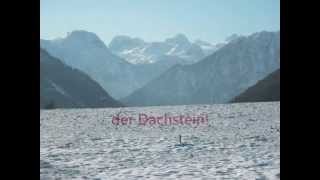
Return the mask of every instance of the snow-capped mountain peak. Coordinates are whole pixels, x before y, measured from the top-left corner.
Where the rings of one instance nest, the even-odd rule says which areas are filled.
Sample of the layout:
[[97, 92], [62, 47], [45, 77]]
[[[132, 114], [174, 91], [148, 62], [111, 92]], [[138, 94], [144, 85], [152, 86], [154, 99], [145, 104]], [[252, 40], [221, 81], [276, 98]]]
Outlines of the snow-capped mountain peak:
[[120, 36], [115, 36], [109, 44], [109, 48], [113, 50], [114, 51], [121, 51], [130, 49], [142, 46], [146, 44], [142, 39], [138, 38], [132, 38], [128, 36], [122, 35], [118, 35]]
[[189, 46], [191, 44], [187, 37], [183, 34], [179, 33], [180, 34], [176, 34], [174, 37], [170, 38], [167, 38], [165, 41], [166, 43], [174, 45], [185, 46]]
[[129, 62], [135, 64], [145, 64], [154, 63], [158, 61], [163, 59], [164, 56], [169, 56], [177, 59], [181, 59], [185, 60], [185, 63], [188, 64], [193, 63], [210, 54], [215, 51], [217, 47], [201, 40], [202, 44], [194, 43], [190, 42], [188, 38], [183, 34], [179, 33], [172, 37], [168, 38], [163, 41], [157, 42], [146, 42], [138, 38], [133, 38], [126, 36], [117, 36], [110, 42], [109, 47], [112, 52], [123, 58]]

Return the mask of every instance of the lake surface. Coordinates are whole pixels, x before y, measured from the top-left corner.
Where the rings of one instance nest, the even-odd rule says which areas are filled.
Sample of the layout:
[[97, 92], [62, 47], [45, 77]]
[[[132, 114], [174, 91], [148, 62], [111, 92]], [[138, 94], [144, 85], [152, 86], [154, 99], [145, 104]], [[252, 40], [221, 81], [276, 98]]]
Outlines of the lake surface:
[[[250, 103], [203, 105], [169, 106], [125, 108], [40, 110], [40, 173], [41, 179], [136, 179], [280, 179], [280, 102], [266, 102], [264, 103]], [[158, 124], [141, 126], [136, 120], [126, 125], [116, 125], [112, 123], [112, 118], [119, 113], [123, 116], [137, 118], [141, 113], [152, 116], [162, 116], [167, 113], [171, 116], [187, 115], [194, 116], [200, 113], [207, 115], [208, 121], [197, 126], [185, 124], [176, 124], [166, 125]], [[179, 135], [181, 135], [183, 144], [179, 145]]]

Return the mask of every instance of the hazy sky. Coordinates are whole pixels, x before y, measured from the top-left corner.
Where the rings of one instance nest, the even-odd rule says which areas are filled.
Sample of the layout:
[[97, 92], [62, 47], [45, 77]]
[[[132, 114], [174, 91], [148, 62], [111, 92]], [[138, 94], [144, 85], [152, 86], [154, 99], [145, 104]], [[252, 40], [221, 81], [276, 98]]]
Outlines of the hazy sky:
[[280, 0], [41, 0], [41, 15], [40, 20], [41, 34], [41, 38], [46, 39], [52, 39], [58, 37], [64, 37], [66, 33], [75, 30], [85, 30], [96, 33], [107, 45], [115, 35], [128, 35], [134, 37], [139, 37], [147, 41], [161, 41], [178, 33], [183, 33], [191, 40], [200, 39], [214, 43], [223, 41], [228, 36], [234, 33], [245, 35], [264, 30], [271, 31], [275, 31], [280, 30]]

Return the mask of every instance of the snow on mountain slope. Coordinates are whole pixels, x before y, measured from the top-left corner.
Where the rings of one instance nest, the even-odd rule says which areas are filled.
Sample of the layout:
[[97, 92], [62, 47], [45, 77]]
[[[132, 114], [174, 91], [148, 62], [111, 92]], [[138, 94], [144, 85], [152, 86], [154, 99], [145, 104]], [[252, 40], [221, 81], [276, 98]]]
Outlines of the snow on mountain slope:
[[171, 68], [157, 78], [153, 80], [127, 97], [121, 100], [125, 104], [133, 106], [171, 105], [191, 104], [226, 103], [239, 94], [280, 67], [279, 57], [280, 45], [280, 32], [264, 32], [255, 33], [249, 36], [244, 36], [233, 40], [211, 55], [196, 63], [189, 65], [177, 65]]
[[196, 40], [194, 43], [199, 46], [200, 46], [200, 47], [203, 51], [206, 54], [204, 55], [209, 55], [213, 53], [225, 45], [227, 43], [219, 43], [214, 45], [209, 43], [205, 41], [200, 40]]
[[[72, 67], [83, 71], [96, 81], [113, 97], [117, 99], [127, 96], [137, 89], [144, 85], [153, 78], [154, 78], [175, 64], [182, 62], [180, 58], [172, 56], [161, 55], [156, 58], [161, 61], [150, 64], [132, 64], [112, 53], [109, 49], [99, 38], [95, 33], [80, 30], [69, 33], [66, 37], [53, 40], [41, 40], [41, 47], [47, 50], [52, 55], [62, 60], [63, 62]], [[114, 49], [133, 48], [123, 52], [124, 54], [128, 54], [130, 58], [140, 60], [144, 57], [139, 53], [134, 53], [141, 51], [150, 50], [145, 47], [142, 49], [135, 47], [145, 44], [141, 39], [131, 39], [121, 36], [114, 39], [113, 47]], [[157, 48], [152, 50], [158, 50]], [[142, 61], [147, 61], [147, 59]]]
[[132, 38], [128, 36], [117, 36], [110, 42], [109, 47], [112, 52], [123, 58], [129, 62], [135, 64], [143, 64], [154, 63], [160, 60], [160, 57], [165, 56], [163, 55], [174, 57], [185, 60], [184, 63], [187, 64], [194, 63], [208, 55], [212, 53], [216, 50], [222, 46], [216, 46], [204, 41], [195, 41], [194, 43], [190, 42], [186, 36], [182, 34], [178, 34], [173, 37], [165, 39], [165, 41], [161, 42], [146, 42], [138, 38]]

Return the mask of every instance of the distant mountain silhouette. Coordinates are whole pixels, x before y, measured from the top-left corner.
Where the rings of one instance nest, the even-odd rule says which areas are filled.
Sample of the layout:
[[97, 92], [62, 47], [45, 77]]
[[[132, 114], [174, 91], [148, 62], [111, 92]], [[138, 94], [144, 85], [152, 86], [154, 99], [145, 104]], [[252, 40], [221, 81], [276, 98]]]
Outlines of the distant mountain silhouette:
[[87, 75], [79, 70], [71, 68], [58, 59], [52, 56], [44, 50], [40, 48], [40, 108], [80, 108], [113, 107], [118, 107], [122, 105], [111, 97], [109, 95], [98, 83], [93, 80]]
[[234, 38], [227, 44], [222, 47], [211, 55], [194, 64], [188, 65], [175, 65], [163, 73], [158, 77], [149, 82], [144, 86], [120, 101], [129, 106], [179, 105], [190, 104], [201, 104], [224, 103], [230, 102], [233, 98], [243, 92], [249, 87], [255, 84], [272, 72], [280, 68], [279, 56], [280, 48], [280, 32], [270, 32], [262, 31], [251, 35]]
[[234, 98], [231, 102], [250, 102], [271, 101], [280, 101], [280, 69], [272, 73], [262, 80], [258, 81], [255, 85], [249, 88], [238, 96]]
[[[183, 61], [183, 59], [176, 57], [165, 55], [166, 54], [156, 57], [160, 61], [150, 64], [132, 64], [114, 54], [110, 50], [98, 36], [94, 33], [81, 30], [70, 32], [65, 38], [50, 40], [40, 40], [41, 47], [51, 54], [53, 56], [58, 58], [70, 67], [78, 69], [87, 74], [101, 85], [113, 98], [118, 99], [125, 97], [132, 93], [136, 89], [140, 88], [148, 82], [159, 75], [166, 70], [174, 65]], [[115, 49], [121, 49], [124, 45], [130, 47], [142, 43], [141, 40], [136, 39], [137, 43], [130, 43], [127, 41], [122, 42], [123, 37], [116, 41], [112, 47]], [[160, 50], [155, 47], [151, 50]]]
[[112, 52], [128, 61], [133, 64], [146, 64], [158, 62], [163, 60], [162, 56], [170, 56], [171, 59], [182, 59], [185, 64], [195, 63], [197, 61], [212, 53], [223, 45], [221, 44], [217, 45], [213, 45], [205, 41], [197, 40], [194, 42], [190, 42], [188, 38], [183, 34], [178, 34], [173, 37], [165, 39], [164, 41], [152, 42], [145, 42], [144, 40], [137, 38], [132, 38], [128, 36], [122, 36], [124, 35], [114, 37], [109, 44], [109, 48]]

